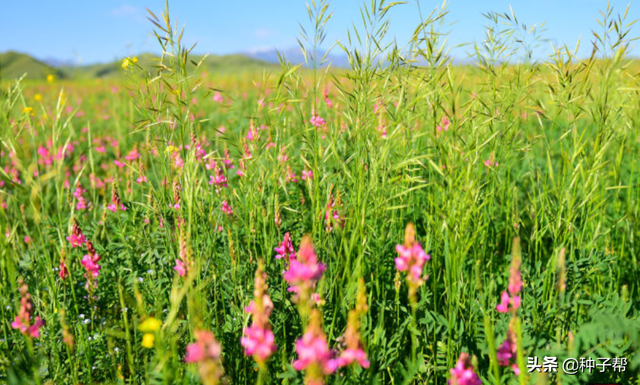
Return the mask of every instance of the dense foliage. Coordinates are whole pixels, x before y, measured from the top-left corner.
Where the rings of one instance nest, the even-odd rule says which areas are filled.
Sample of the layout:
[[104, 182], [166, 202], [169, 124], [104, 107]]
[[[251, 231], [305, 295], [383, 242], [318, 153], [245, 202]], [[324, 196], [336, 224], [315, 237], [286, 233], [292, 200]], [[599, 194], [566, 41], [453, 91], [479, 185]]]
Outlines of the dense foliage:
[[[487, 35], [475, 48], [475, 66], [453, 66], [444, 39], [446, 9], [440, 7], [427, 17], [404, 48], [387, 38], [389, 5], [375, 1], [363, 7], [363, 24], [343, 46], [353, 68], [347, 71], [327, 69], [319, 52], [330, 16], [325, 2], [309, 6], [310, 23], [301, 42], [310, 66], [303, 68], [282, 62], [282, 71], [224, 77], [204, 73], [182, 45], [168, 13], [151, 17], [163, 54], [152, 68], [140, 66], [135, 57], [122, 62], [127, 81], [64, 82], [51, 77], [48, 82], [15, 82], [2, 86], [0, 132], [0, 381], [11, 383], [291, 383], [443, 383], [463, 373], [482, 383], [640, 383], [640, 336], [638, 279], [640, 247], [640, 80], [636, 63], [627, 59], [630, 23], [609, 9], [603, 12], [603, 31], [594, 32], [594, 56], [582, 60], [562, 46], [546, 62], [530, 59], [538, 30], [520, 24], [513, 14], [487, 13]], [[625, 372], [595, 369], [572, 375], [560, 371], [564, 358], [627, 358]], [[558, 373], [528, 373], [528, 357], [558, 356]]]

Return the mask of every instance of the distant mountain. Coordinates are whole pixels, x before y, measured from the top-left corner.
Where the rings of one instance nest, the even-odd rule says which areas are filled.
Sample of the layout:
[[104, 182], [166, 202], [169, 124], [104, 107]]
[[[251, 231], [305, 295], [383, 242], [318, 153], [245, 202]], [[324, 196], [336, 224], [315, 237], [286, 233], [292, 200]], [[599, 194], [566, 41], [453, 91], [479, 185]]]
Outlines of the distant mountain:
[[48, 58], [43, 58], [41, 61], [52, 67], [56, 68], [68, 66], [76, 66], [76, 62], [75, 61], [71, 59], [67, 60], [62, 60], [57, 58], [51, 57], [46, 57]]
[[[264, 69], [275, 69], [278, 67], [270, 63], [252, 58], [242, 55], [209, 55], [204, 61], [198, 71], [205, 72], [210, 74], [223, 73], [225, 74], [260, 71]], [[70, 77], [87, 79], [94, 78], [102, 78], [121, 77], [124, 73], [121, 60], [113, 62], [80, 66], [67, 66], [59, 68]], [[153, 54], [145, 53], [137, 56], [139, 65], [148, 71], [153, 72], [154, 67], [157, 65], [159, 57]], [[203, 55], [191, 55], [190, 61], [198, 63], [203, 57]]]
[[[246, 52], [246, 56], [271, 63], [279, 63], [278, 53], [283, 56], [284, 56], [287, 61], [294, 65], [305, 64], [305, 58], [302, 50], [298, 47], [294, 47], [283, 50], [278, 50], [274, 48], [259, 49]], [[332, 67], [349, 68], [349, 63], [346, 55], [342, 54], [329, 53], [326, 58], [325, 66], [330, 63]], [[327, 52], [324, 50], [319, 51], [317, 60], [320, 61]], [[308, 58], [309, 63], [312, 58]]]
[[28, 79], [40, 80], [45, 79], [50, 74], [55, 76], [58, 78], [65, 78], [66, 74], [59, 69], [52, 66], [44, 62], [22, 53], [11, 51], [3, 53], [0, 53], [0, 79], [15, 79], [20, 77], [26, 73]]
[[[85, 65], [73, 65], [72, 62], [49, 58], [45, 60], [38, 60], [29, 55], [10, 51], [12, 52], [0, 53], [0, 79], [6, 80], [18, 78], [27, 72], [27, 79], [38, 80], [46, 79], [47, 75], [52, 74], [58, 78], [84, 79], [124, 77], [121, 60], [105, 63]], [[240, 54], [232, 55], [208, 55], [198, 71], [214, 74], [218, 73], [229, 74], [260, 71], [265, 70], [276, 71], [280, 68], [277, 64]], [[159, 57], [153, 54], [145, 53], [137, 56], [139, 65], [149, 71], [153, 70], [158, 61]], [[202, 59], [203, 55], [192, 55], [189, 59], [197, 63]]]

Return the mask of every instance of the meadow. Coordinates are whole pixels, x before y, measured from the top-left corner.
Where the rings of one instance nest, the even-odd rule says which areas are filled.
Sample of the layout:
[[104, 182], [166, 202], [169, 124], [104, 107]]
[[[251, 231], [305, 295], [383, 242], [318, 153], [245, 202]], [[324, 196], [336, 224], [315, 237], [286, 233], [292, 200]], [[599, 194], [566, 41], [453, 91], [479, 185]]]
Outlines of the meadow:
[[[486, 35], [474, 48], [473, 65], [454, 64], [447, 52], [445, 7], [425, 16], [410, 42], [390, 40], [388, 12], [395, 5], [376, 0], [363, 4], [363, 21], [338, 48], [348, 54], [351, 70], [332, 68], [321, 57], [332, 8], [323, 1], [311, 3], [301, 42], [309, 64], [301, 67], [282, 60], [281, 66], [234, 73], [203, 70], [208, 57], [193, 56], [168, 12], [149, 14], [162, 56], [122, 58], [119, 77], [100, 79], [2, 79], [0, 129], [0, 383], [17, 384], [356, 384], [533, 384], [640, 383], [640, 265], [640, 64], [627, 56], [634, 25], [623, 10], [604, 9], [591, 58], [578, 58], [574, 47], [560, 46], [545, 60], [533, 60], [532, 51], [542, 40], [536, 27], [522, 25], [512, 13], [486, 13]], [[546, 363], [545, 357], [557, 357], [557, 370], [530, 370], [532, 362]], [[568, 358], [581, 365], [573, 375], [562, 368]]]

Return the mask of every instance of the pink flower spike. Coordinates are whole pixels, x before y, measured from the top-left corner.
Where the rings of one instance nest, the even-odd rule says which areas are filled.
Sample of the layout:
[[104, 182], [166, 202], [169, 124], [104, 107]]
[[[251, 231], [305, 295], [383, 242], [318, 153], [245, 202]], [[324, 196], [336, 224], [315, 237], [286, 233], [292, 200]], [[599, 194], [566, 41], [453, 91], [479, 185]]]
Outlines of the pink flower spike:
[[329, 349], [326, 339], [319, 320], [320, 315], [316, 308], [311, 314], [312, 320], [302, 338], [297, 341], [295, 345], [298, 359], [293, 362], [294, 369], [299, 371], [307, 369], [310, 365], [317, 365], [320, 369], [322, 373], [309, 373], [313, 375], [320, 375], [320, 378], [314, 378], [318, 383], [322, 383], [322, 376], [328, 375], [332, 373], [338, 368], [339, 360], [333, 358], [334, 352]]
[[516, 295], [512, 297], [512, 299], [511, 303], [514, 310], [514, 311], [518, 309], [519, 308], [521, 304], [521, 297]]
[[351, 363], [356, 362], [363, 368], [367, 369], [370, 365], [367, 355], [363, 350], [358, 348], [359, 349], [345, 349], [341, 354], [338, 360], [339, 362], [339, 366], [342, 367], [350, 365]]
[[86, 242], [86, 238], [83, 234], [75, 235], [77, 234], [73, 234], [66, 238], [71, 244], [72, 248], [74, 248], [80, 246]]
[[221, 104], [223, 103], [224, 99], [221, 94], [220, 92], [216, 92], [212, 98], [214, 102]]
[[450, 385], [480, 385], [483, 383], [475, 372], [468, 354], [466, 353], [461, 353], [460, 357], [457, 362], [455, 368], [450, 369], [451, 377], [448, 383]]
[[29, 327], [28, 330], [28, 335], [34, 338], [39, 338], [40, 336], [40, 329], [44, 324], [44, 323], [38, 315], [37, 317], [36, 315], [34, 324]]
[[222, 210], [226, 215], [230, 217], [233, 214], [233, 210], [232, 209], [226, 200], [222, 202]]
[[185, 265], [181, 259], [176, 259], [176, 266], [174, 267], [174, 271], [175, 270], [178, 272], [179, 276], [183, 276], [186, 274], [186, 270]]
[[248, 306], [246, 306], [244, 310], [248, 313], [252, 313], [253, 312], [255, 308], [255, 304], [254, 300], [251, 300]]
[[417, 285], [421, 285], [427, 278], [422, 278], [423, 269], [426, 262], [430, 260], [431, 257], [424, 251], [419, 243], [415, 242], [409, 247], [402, 245], [396, 245], [396, 250], [400, 256], [395, 259], [396, 268], [400, 271], [408, 271], [407, 279]]
[[203, 360], [205, 356], [204, 350], [202, 345], [197, 344], [189, 344], [186, 349], [186, 355], [184, 361], [187, 363], [195, 363]]
[[18, 281], [19, 289], [21, 297], [20, 304], [20, 310], [11, 323], [12, 328], [20, 331], [23, 335], [34, 338], [39, 338], [40, 334], [40, 329], [44, 324], [40, 317], [36, 316], [32, 325], [31, 320], [33, 317], [34, 306], [27, 286], [23, 281], [21, 277]]
[[296, 255], [294, 247], [292, 243], [290, 233], [285, 233], [283, 242], [279, 246], [274, 249], [277, 253], [275, 257], [277, 259], [286, 258], [287, 262], [291, 261], [296, 259]]
[[507, 291], [503, 291], [501, 295], [501, 303], [496, 306], [497, 311], [501, 313], [507, 313], [509, 309], [509, 308], [510, 297]]
[[250, 326], [252, 327], [245, 328], [241, 341], [241, 345], [245, 348], [245, 354], [251, 356], [255, 355], [259, 360], [264, 361], [272, 355], [276, 351], [275, 340], [273, 333], [271, 330], [254, 325]]
[[313, 180], [313, 171], [311, 170], [303, 170], [302, 173], [302, 180]]
[[205, 383], [212, 383], [217, 384], [220, 378], [223, 374], [221, 359], [222, 351], [220, 345], [211, 332], [203, 330], [197, 330], [195, 333], [195, 343], [189, 344], [186, 349], [186, 354], [184, 360], [187, 363], [197, 363], [201, 381]]

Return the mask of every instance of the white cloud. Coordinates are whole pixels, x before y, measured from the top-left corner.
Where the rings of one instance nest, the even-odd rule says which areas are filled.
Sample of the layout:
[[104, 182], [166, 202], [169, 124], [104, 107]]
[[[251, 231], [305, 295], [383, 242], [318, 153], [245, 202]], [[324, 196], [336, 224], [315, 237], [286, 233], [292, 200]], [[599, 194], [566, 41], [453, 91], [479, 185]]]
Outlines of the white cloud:
[[110, 10], [109, 13], [110, 15], [118, 17], [124, 17], [131, 16], [136, 14], [138, 10], [133, 6], [129, 4], [125, 4], [121, 6]]
[[277, 36], [277, 32], [269, 29], [263, 28], [259, 29], [256, 29], [253, 34], [255, 38], [262, 39], [266, 39], [271, 38]]

